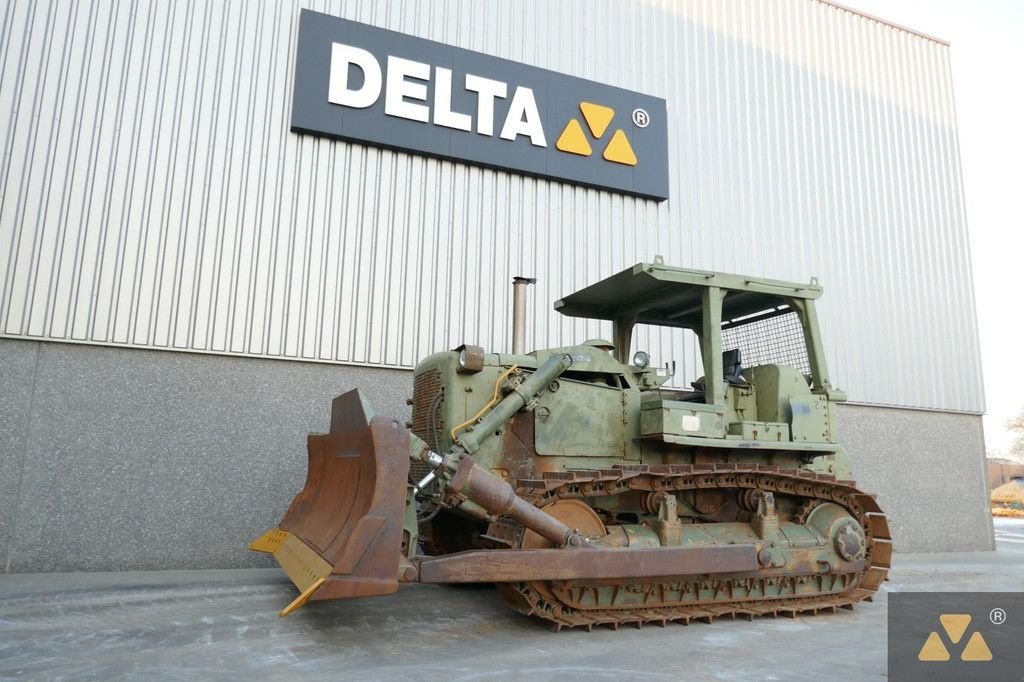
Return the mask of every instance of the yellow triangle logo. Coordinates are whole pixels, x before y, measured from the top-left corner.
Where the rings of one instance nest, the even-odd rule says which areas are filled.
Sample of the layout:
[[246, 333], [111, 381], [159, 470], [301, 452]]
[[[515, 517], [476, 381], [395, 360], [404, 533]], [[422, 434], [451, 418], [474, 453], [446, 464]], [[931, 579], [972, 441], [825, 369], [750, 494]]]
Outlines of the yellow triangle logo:
[[960, 657], [962, 661], [991, 661], [993, 657], [992, 653], [980, 632], [974, 632], [970, 638]]
[[959, 642], [971, 621], [971, 616], [968, 614], [944, 614], [939, 617], [940, 622], [949, 638], [954, 645]]
[[591, 146], [587, 140], [580, 124], [576, 119], [571, 119], [568, 123], [556, 142], [556, 148], [562, 151], [584, 156], [590, 156], [592, 152]]
[[603, 158], [609, 161], [626, 165], [636, 166], [637, 162], [637, 158], [623, 130], [620, 129], [615, 132], [610, 141], [603, 154]]
[[938, 633], [933, 631], [929, 635], [925, 643], [918, 654], [918, 661], [948, 661], [950, 657], [949, 653], [942, 642]]
[[595, 138], [601, 138], [609, 125], [615, 113], [612, 108], [587, 102], [580, 102], [580, 109], [584, 117], [591, 132]]

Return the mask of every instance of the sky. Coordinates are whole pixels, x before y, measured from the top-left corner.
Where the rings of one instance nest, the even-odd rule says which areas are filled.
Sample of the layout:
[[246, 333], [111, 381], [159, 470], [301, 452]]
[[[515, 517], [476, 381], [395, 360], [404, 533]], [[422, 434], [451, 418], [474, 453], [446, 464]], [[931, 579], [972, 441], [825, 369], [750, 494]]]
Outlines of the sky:
[[1012, 438], [1004, 422], [1024, 409], [1024, 232], [1024, 32], [1024, 0], [838, 0], [843, 5], [950, 42], [950, 56], [959, 132], [968, 225], [970, 236], [987, 409], [984, 419], [986, 446], [990, 457], [1008, 450]]

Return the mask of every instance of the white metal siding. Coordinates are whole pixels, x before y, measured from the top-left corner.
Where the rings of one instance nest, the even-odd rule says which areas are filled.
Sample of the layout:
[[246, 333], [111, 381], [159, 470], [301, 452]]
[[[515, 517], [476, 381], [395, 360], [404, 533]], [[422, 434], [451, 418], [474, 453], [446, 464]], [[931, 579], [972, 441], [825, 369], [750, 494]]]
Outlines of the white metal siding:
[[[984, 406], [947, 46], [816, 0], [715, 0], [671, 2], [265, 2], [75, 2], [19, 0], [4, 4], [0, 40], [0, 288], [0, 333], [12, 336], [407, 367], [429, 352], [468, 341], [496, 349], [508, 348], [511, 276], [534, 276], [528, 346], [556, 345], [610, 333], [606, 326], [560, 318], [550, 310], [554, 298], [660, 253], [670, 264], [805, 281], [816, 274], [826, 288], [820, 311], [834, 380], [860, 402], [970, 411]], [[291, 133], [288, 127], [299, 6], [667, 98], [672, 199], [662, 204], [564, 184]], [[680, 360], [691, 379], [693, 350], [666, 336], [640, 336], [657, 361]]]

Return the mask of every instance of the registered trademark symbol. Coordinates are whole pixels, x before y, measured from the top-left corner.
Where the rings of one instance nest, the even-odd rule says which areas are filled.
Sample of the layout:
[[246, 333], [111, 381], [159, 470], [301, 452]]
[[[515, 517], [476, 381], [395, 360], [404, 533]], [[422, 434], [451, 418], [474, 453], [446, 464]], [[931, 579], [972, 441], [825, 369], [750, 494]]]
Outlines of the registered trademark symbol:
[[632, 113], [632, 121], [637, 127], [646, 128], [650, 122], [650, 117], [647, 111], [641, 108], [636, 108]]
[[994, 624], [999, 625], [1004, 623], [1006, 619], [1006, 612], [1001, 608], [995, 608], [991, 610], [989, 615], [990, 621]]

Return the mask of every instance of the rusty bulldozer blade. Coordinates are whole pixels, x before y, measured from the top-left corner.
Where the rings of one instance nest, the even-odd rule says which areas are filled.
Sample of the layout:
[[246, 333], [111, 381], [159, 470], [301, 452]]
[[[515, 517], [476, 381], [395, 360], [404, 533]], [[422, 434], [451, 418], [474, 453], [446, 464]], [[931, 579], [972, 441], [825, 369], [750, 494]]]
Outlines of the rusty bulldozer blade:
[[391, 594], [398, 590], [398, 576], [406, 498], [410, 436], [395, 420], [378, 418], [356, 389], [333, 400], [330, 433], [308, 435], [308, 473], [304, 489], [295, 497], [279, 525], [250, 544], [250, 549], [273, 554], [301, 594], [280, 613], [284, 617], [309, 601]]

